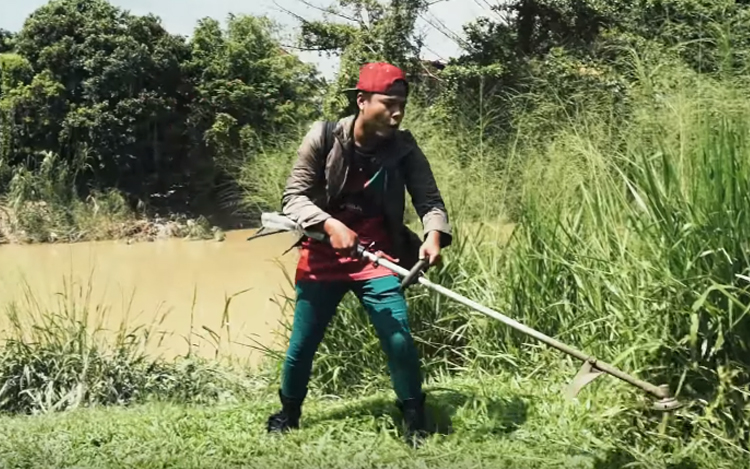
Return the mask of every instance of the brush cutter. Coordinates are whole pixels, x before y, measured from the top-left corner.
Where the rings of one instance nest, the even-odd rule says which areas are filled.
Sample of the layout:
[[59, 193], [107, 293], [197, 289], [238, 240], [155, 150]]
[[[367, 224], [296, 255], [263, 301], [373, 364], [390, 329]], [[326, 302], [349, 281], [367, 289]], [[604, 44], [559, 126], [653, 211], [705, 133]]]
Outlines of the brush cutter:
[[[667, 385], [656, 386], [636, 378], [610, 365], [524, 325], [495, 311], [430, 281], [424, 276], [428, 263], [424, 260], [417, 263], [411, 270], [407, 270], [393, 262], [369, 251], [361, 245], [356, 248], [359, 256], [377, 265], [382, 265], [402, 277], [402, 288], [404, 289], [413, 284], [418, 283], [487, 316], [491, 317], [517, 330], [582, 361], [583, 365], [564, 391], [565, 398], [573, 400], [585, 386], [604, 373], [611, 375], [639, 388], [657, 398], [651, 408], [662, 411], [671, 411], [682, 407], [682, 403], [672, 396]], [[288, 217], [276, 212], [262, 214], [261, 219], [262, 226], [261, 231], [268, 231], [272, 233], [293, 232], [327, 243], [327, 237], [324, 233], [305, 231]]]

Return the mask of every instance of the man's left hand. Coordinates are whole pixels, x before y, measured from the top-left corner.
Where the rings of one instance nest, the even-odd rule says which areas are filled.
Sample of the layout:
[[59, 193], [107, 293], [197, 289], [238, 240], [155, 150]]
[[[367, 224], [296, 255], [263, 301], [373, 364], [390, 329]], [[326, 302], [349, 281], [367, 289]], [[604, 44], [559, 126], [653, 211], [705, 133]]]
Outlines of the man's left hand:
[[427, 238], [420, 248], [419, 255], [420, 259], [427, 259], [431, 267], [440, 261], [440, 254], [441, 250], [440, 243], [440, 233], [436, 231], [433, 231], [429, 233]]

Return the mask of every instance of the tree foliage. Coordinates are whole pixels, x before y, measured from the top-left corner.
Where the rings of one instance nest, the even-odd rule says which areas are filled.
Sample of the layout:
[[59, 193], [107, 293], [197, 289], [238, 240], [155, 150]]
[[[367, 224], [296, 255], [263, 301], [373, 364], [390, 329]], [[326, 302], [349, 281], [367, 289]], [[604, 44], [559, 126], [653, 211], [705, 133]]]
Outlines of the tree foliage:
[[[566, 101], [569, 111], [576, 107], [590, 106], [597, 102], [616, 100], [626, 110], [628, 98], [626, 81], [632, 70], [623, 59], [632, 50], [663, 60], [680, 60], [702, 73], [742, 73], [746, 68], [750, 36], [748, 2], [729, 0], [523, 0], [495, 1], [492, 5], [492, 13], [464, 26], [464, 53], [452, 60], [440, 73], [441, 89], [436, 102], [446, 116], [469, 116], [469, 120], [476, 121], [480, 103], [497, 110], [497, 126], [491, 130], [494, 134], [512, 131], [514, 117], [534, 104], [528, 101], [545, 93], [550, 99]], [[546, 120], [554, 123], [557, 116], [549, 115]]]
[[[49, 136], [41, 145], [34, 135], [27, 133], [18, 135], [17, 160], [33, 158], [38, 151], [45, 149], [59, 152], [65, 158], [70, 158], [83, 146], [91, 152], [90, 170], [93, 180], [102, 185], [134, 188], [151, 175], [173, 169], [172, 164], [177, 162], [168, 152], [182, 153], [183, 131], [178, 117], [187, 105], [189, 84], [182, 77], [181, 64], [188, 56], [189, 49], [183, 40], [166, 32], [155, 17], [136, 17], [121, 11], [104, 1], [73, 0], [52, 2], [37, 10], [28, 18], [16, 41], [17, 52], [29, 60], [37, 77], [44, 77], [47, 90], [57, 89], [57, 106], [45, 108], [53, 113], [51, 127], [42, 130]], [[17, 102], [9, 107], [16, 123], [19, 109]]]
[[361, 65], [369, 61], [388, 61], [405, 69], [415, 85], [413, 96], [435, 114], [454, 121], [459, 117], [475, 122], [488, 108], [493, 114], [495, 127], [484, 129], [496, 136], [512, 131], [518, 109], [528, 109], [530, 92], [543, 90], [573, 106], [588, 106], [603, 98], [628, 105], [627, 68], [619, 65], [624, 47], [680, 59], [702, 73], [735, 73], [746, 68], [750, 34], [747, 2], [726, 0], [493, 0], [493, 13], [464, 26], [464, 54], [435, 69], [421, 61], [422, 41], [415, 25], [429, 6], [428, 0], [333, 0], [322, 21], [300, 20], [299, 47], [341, 56], [340, 73], [329, 87], [319, 79], [314, 69], [280, 47], [275, 24], [264, 17], [230, 16], [225, 25], [213, 19], [201, 19], [189, 40], [168, 32], [156, 16], [136, 16], [103, 0], [53, 0], [30, 15], [19, 33], [0, 31], [0, 157], [4, 165], [37, 167], [46, 151], [58, 154], [63, 161], [86, 161], [80, 169], [79, 190], [115, 188], [140, 196], [184, 185], [210, 188], [221, 165], [251, 152], [261, 141], [279, 137], [313, 119], [321, 106], [329, 119], [349, 111], [351, 102], [341, 91], [354, 85]]
[[6, 30], [0, 29], [0, 53], [8, 52], [13, 49], [13, 42], [14, 36], [11, 32]]
[[175, 186], [213, 179], [216, 158], [239, 154], [243, 147], [243, 136], [282, 132], [310, 115], [319, 83], [313, 69], [281, 49], [275, 37], [275, 25], [267, 19], [248, 16], [230, 16], [225, 31], [215, 19], [200, 20], [190, 41], [168, 32], [155, 15], [136, 16], [103, 0], [53, 0], [31, 14], [18, 34], [0, 33], [0, 81], [3, 90], [0, 99], [0, 154], [9, 165], [39, 166], [45, 152], [53, 152], [69, 163], [86, 154], [78, 182], [81, 190], [116, 188], [144, 199], [153, 191], [164, 192]]
[[313, 67], [303, 63], [295, 56], [282, 51], [272, 36], [275, 27], [268, 19], [245, 16], [230, 16], [226, 31], [222, 30], [219, 23], [212, 19], [204, 19], [197, 25], [191, 44], [191, 60], [185, 64], [195, 86], [194, 97], [189, 118], [191, 134], [197, 138], [202, 138], [220, 154], [229, 155], [242, 151], [242, 144], [250, 138], [259, 138], [271, 133], [277, 135], [294, 126], [299, 119], [307, 122], [314, 110], [315, 97], [320, 84]]
[[302, 19], [300, 41], [302, 48], [339, 55], [341, 63], [336, 81], [329, 87], [324, 106], [325, 113], [330, 117], [335, 117], [347, 112], [350, 100], [341, 92], [356, 85], [360, 67], [366, 62], [387, 61], [400, 67], [413, 78], [418, 74], [422, 44], [422, 38], [415, 33], [415, 25], [418, 17], [427, 7], [426, 0], [339, 0], [327, 10], [326, 20], [318, 21], [309, 21]]

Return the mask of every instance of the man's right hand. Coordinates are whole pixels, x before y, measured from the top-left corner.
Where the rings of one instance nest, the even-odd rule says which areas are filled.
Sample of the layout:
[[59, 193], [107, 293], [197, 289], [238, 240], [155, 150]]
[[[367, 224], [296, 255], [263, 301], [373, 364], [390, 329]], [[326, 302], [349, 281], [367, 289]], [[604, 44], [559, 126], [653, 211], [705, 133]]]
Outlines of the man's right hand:
[[358, 235], [343, 223], [333, 218], [329, 218], [325, 222], [323, 227], [326, 234], [328, 235], [331, 245], [336, 252], [342, 255], [346, 255], [352, 257], [356, 257], [359, 240]]

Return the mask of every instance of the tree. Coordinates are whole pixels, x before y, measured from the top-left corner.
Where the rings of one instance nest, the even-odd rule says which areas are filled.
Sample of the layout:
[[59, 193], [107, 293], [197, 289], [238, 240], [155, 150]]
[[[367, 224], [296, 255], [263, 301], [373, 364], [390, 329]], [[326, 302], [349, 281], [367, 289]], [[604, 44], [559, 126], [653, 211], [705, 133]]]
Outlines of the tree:
[[[53, 89], [61, 87], [64, 104], [53, 108], [56, 127], [44, 142], [47, 149], [60, 153], [64, 159], [72, 159], [83, 147], [90, 151], [92, 159], [88, 167], [95, 186], [116, 187], [141, 195], [152, 186], [164, 186], [167, 178], [159, 178], [179, 165], [185, 144], [180, 116], [188, 104], [190, 84], [183, 80], [181, 65], [189, 56], [188, 46], [183, 39], [169, 34], [154, 16], [136, 17], [120, 10], [103, 0], [55, 0], [35, 11], [27, 20], [16, 41], [16, 48], [30, 63], [34, 72], [45, 79]], [[15, 148], [31, 148], [32, 132], [27, 132]], [[22, 152], [16, 158], [34, 158], [34, 154]], [[11, 113], [19, 103], [9, 103]]]
[[[341, 56], [340, 70], [335, 83], [329, 88], [325, 101], [324, 110], [329, 117], [334, 117], [346, 112], [349, 102], [342, 92], [356, 83], [360, 68], [365, 62], [386, 61], [402, 68], [413, 79], [417, 78], [422, 67], [419, 56], [422, 46], [422, 38], [415, 33], [415, 25], [418, 17], [428, 6], [426, 0], [390, 0], [386, 3], [376, 0], [338, 0], [338, 5], [326, 9], [327, 19], [322, 21], [308, 21], [300, 17], [301, 25], [300, 48]], [[332, 17], [337, 19], [332, 22]]]
[[0, 53], [4, 53], [9, 52], [13, 50], [13, 45], [14, 35], [10, 32], [6, 30], [0, 29]]
[[231, 156], [243, 152], [243, 146], [270, 134], [280, 137], [285, 131], [311, 118], [315, 109], [314, 104], [322, 84], [313, 66], [302, 63], [297, 57], [285, 52], [273, 37], [275, 26], [268, 18], [230, 15], [225, 31], [215, 19], [202, 19], [196, 28], [190, 45], [192, 56], [186, 67], [194, 87], [194, 96], [190, 111], [189, 122], [193, 143], [197, 147], [205, 143], [217, 155]]

